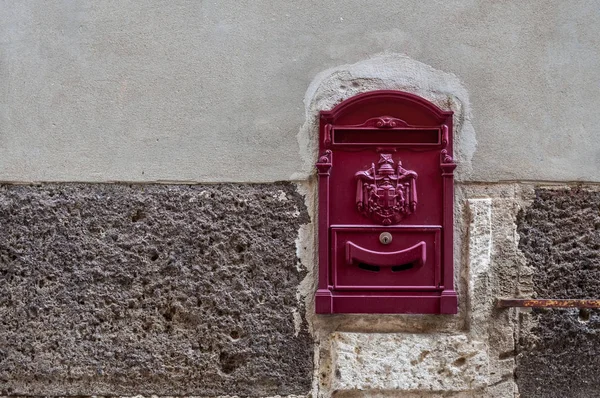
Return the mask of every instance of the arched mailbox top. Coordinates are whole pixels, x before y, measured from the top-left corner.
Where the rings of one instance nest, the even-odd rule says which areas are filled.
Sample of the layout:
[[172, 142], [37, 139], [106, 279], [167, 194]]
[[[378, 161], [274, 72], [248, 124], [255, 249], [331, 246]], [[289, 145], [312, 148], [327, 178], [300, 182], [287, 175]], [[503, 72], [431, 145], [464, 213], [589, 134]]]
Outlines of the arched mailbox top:
[[421, 97], [407, 92], [390, 90], [378, 90], [357, 95], [343, 101], [330, 110], [321, 112], [321, 120], [326, 123], [338, 125], [362, 125], [370, 119], [385, 117], [389, 119], [399, 119], [405, 123], [397, 127], [418, 126], [438, 126], [449, 122], [454, 112], [444, 111], [434, 104]]
[[337, 147], [389, 146], [416, 147], [435, 147], [446, 148], [448, 152], [452, 152], [452, 111], [445, 111], [423, 98], [406, 92], [387, 90], [381, 90], [357, 95], [342, 102], [329, 111], [321, 111], [320, 137], [322, 137], [321, 148], [326, 149]]

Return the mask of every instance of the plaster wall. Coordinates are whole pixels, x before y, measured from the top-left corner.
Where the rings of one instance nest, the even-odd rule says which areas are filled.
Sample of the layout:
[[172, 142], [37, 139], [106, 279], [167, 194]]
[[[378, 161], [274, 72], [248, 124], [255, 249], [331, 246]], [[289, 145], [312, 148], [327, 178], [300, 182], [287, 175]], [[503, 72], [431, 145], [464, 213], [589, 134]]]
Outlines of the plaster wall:
[[305, 119], [303, 99], [307, 88], [317, 73], [338, 65], [351, 64], [383, 52], [399, 53], [458, 76], [470, 92], [476, 133], [472, 156], [459, 178], [470, 181], [516, 180], [559, 180], [600, 181], [600, 150], [596, 144], [596, 123], [591, 117], [599, 107], [600, 25], [599, 2], [586, 0], [540, 2], [467, 0], [453, 1], [355, 1], [190, 1], [60, 1], [8, 0], [0, 2], [0, 181], [102, 181], [263, 182], [306, 179], [312, 172], [311, 165], [303, 160], [297, 134]]

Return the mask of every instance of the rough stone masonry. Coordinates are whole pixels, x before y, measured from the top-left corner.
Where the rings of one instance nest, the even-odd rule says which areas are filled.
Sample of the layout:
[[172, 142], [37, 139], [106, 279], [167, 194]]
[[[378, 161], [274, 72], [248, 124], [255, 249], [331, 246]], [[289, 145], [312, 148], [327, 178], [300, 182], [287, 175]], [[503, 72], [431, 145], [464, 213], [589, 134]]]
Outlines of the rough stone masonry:
[[[521, 213], [518, 220], [518, 230], [521, 237], [519, 247], [534, 270], [533, 278], [535, 292], [538, 298], [574, 299], [598, 299], [600, 293], [600, 192], [578, 188], [566, 189], [537, 189], [533, 204]], [[523, 313], [516, 373], [521, 396], [529, 398], [583, 398], [598, 396], [598, 370], [600, 366], [598, 351], [600, 344], [600, 314], [598, 310], [556, 309], [538, 309], [529, 314]]]
[[263, 396], [304, 393], [310, 390], [313, 361], [312, 343], [305, 322], [293, 314], [305, 312], [297, 298], [297, 288], [306, 273], [296, 256], [295, 240], [299, 226], [309, 220], [302, 198], [288, 182], [265, 185], [153, 185], [73, 184], [0, 187], [0, 383], [2, 395], [226, 395]]

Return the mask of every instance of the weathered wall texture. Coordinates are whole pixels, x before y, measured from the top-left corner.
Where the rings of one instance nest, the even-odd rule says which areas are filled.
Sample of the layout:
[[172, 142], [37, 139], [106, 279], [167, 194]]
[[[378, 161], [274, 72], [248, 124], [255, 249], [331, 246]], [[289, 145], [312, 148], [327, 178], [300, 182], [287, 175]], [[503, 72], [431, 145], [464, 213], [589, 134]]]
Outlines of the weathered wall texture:
[[[494, 297], [527, 295], [531, 290], [530, 271], [517, 247], [516, 214], [533, 197], [530, 185], [460, 185], [457, 190], [456, 231], [461, 310], [458, 316], [314, 316], [309, 309], [305, 323], [302, 296], [310, 306], [311, 285], [302, 279], [314, 272], [314, 263], [306, 271], [297, 254], [306, 262], [311, 232], [298, 242], [298, 229], [312, 229], [303, 200], [291, 184], [186, 186], [62, 185], [4, 186], [1, 191], [0, 216], [5, 236], [0, 247], [1, 285], [0, 372], [4, 394], [65, 395], [117, 394], [270, 396], [276, 394], [306, 394], [312, 390], [317, 397], [396, 396], [401, 391], [415, 397], [506, 397], [515, 395], [515, 339], [518, 334], [515, 310], [495, 310]], [[573, 204], [593, 213], [596, 194], [588, 193]], [[519, 373], [527, 363], [528, 348], [523, 342], [533, 334], [523, 334]], [[548, 205], [535, 204], [521, 219]], [[313, 338], [320, 348], [313, 364]], [[590, 230], [598, 222], [590, 216]], [[314, 365], [320, 370], [313, 379]]]
[[[305, 118], [302, 101], [307, 87], [317, 73], [337, 65], [351, 64], [383, 52], [402, 54], [458, 76], [470, 91], [478, 143], [468, 180], [487, 181], [501, 179], [600, 181], [600, 150], [589, 142], [597, 142], [595, 114], [600, 107], [600, 41], [600, 16], [597, 0], [508, 1], [470, 0], [446, 1], [384, 0], [367, 4], [362, 0], [298, 1], [265, 0], [171, 1], [69, 0], [43, 2], [32, 0], [3, 0], [0, 9], [0, 180], [135, 181], [271, 181], [308, 178], [313, 169], [303, 162], [296, 135]], [[226, 167], [220, 167], [224, 156], [229, 156]]]
[[[0, 395], [176, 395], [327, 398], [382, 397], [434, 398], [577, 397], [597, 396], [599, 313], [573, 310], [536, 312], [495, 308], [496, 297], [599, 298], [600, 196], [592, 183], [600, 181], [600, 149], [594, 117], [600, 107], [600, 17], [598, 1], [492, 2], [486, 0], [370, 2], [356, 0], [304, 1], [171, 1], [7, 0], [0, 2], [0, 182], [83, 182], [79, 184], [4, 185], [0, 187]], [[358, 93], [380, 89], [402, 90], [422, 96], [445, 110], [454, 110], [456, 174], [455, 215], [455, 277], [460, 309], [456, 316], [384, 315], [315, 316], [313, 297], [316, 284], [316, 180], [314, 174], [318, 113]], [[187, 185], [127, 185], [123, 182], [191, 183]], [[572, 181], [591, 183], [580, 188], [567, 188]], [[557, 185], [551, 189], [538, 188], [543, 181]]]
[[456, 224], [462, 308], [457, 316], [315, 316], [310, 309], [314, 264], [306, 265], [306, 242], [298, 238], [298, 230], [312, 229], [303, 198], [290, 183], [263, 185], [144, 186], [71, 184], [1, 187], [0, 216], [4, 236], [0, 245], [0, 354], [0, 380], [3, 394], [60, 395], [228, 395], [264, 397], [282, 394], [321, 397], [458, 397], [589, 397], [597, 392], [595, 380], [598, 315], [574, 310], [535, 312], [494, 308], [496, 297], [595, 297], [600, 196], [597, 192], [578, 188], [535, 190], [532, 184], [461, 185], [457, 186]]
[[[538, 298], [552, 298], [599, 299], [600, 292], [600, 192], [574, 188], [550, 190], [538, 189], [532, 206], [521, 212], [519, 219], [520, 247], [532, 268], [535, 293]], [[520, 337], [517, 376], [520, 391], [524, 397], [560, 398], [565, 397], [581, 398], [599, 395], [598, 374], [600, 367], [600, 315], [597, 310], [557, 309], [553, 310], [536, 310], [529, 314], [525, 313]]]
[[296, 290], [307, 272], [296, 256], [295, 240], [300, 225], [309, 221], [304, 203], [291, 183], [265, 185], [143, 186], [70, 184], [66, 185], [4, 186], [0, 188], [0, 388], [2, 394], [29, 395], [233, 395], [268, 396], [278, 394], [303, 394], [310, 391], [313, 365], [313, 348]]

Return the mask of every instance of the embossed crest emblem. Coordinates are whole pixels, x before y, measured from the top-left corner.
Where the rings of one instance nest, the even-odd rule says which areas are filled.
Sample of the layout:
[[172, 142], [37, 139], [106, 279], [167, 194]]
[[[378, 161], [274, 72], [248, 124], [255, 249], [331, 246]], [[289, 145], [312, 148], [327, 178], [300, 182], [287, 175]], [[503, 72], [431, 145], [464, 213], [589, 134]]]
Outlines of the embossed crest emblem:
[[360, 171], [355, 174], [357, 181], [357, 188], [356, 199], [357, 209], [360, 213], [378, 223], [385, 225], [396, 224], [416, 210], [417, 200], [416, 181], [418, 173], [403, 168], [399, 159], [396, 168], [391, 154], [381, 154], [377, 167], [373, 164], [368, 170]]

